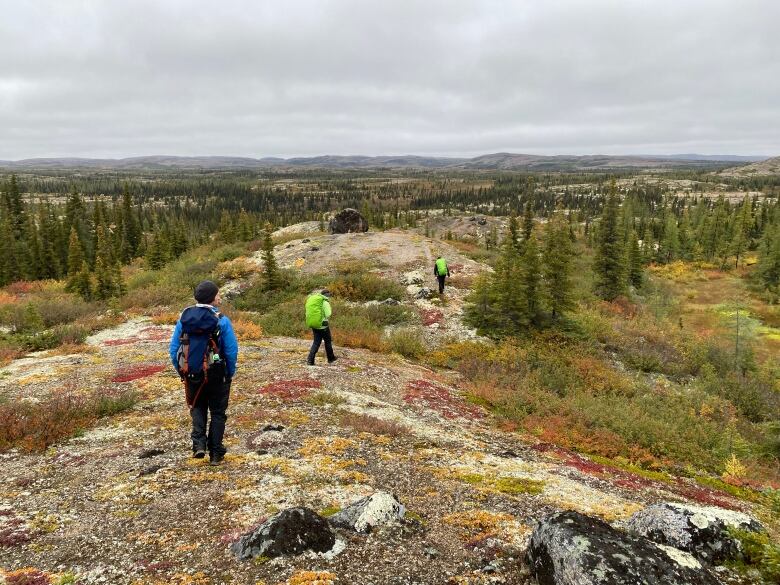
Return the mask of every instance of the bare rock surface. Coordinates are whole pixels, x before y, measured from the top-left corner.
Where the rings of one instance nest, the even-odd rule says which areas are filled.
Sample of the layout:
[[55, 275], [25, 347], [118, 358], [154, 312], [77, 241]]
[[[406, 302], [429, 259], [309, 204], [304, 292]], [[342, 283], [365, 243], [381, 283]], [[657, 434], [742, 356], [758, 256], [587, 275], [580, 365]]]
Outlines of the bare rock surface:
[[299, 555], [306, 551], [326, 552], [333, 548], [336, 539], [326, 520], [307, 507], [298, 507], [284, 510], [270, 518], [254, 530], [243, 536], [229, 547], [240, 560], [261, 557], [271, 558], [283, 555]]
[[[75, 574], [80, 584], [182, 583], [247, 585], [295, 582], [300, 571], [331, 572], [340, 583], [532, 585], [522, 560], [535, 522], [552, 511], [570, 509], [611, 522], [626, 520], [645, 506], [667, 501], [718, 501], [722, 507], [749, 510], [748, 505], [723, 493], [678, 482], [661, 482], [592, 464], [573, 452], [498, 428], [487, 413], [467, 400], [465, 385], [456, 372], [433, 369], [393, 356], [339, 346], [338, 336], [333, 336], [340, 359], [332, 366], [307, 368], [308, 340], [279, 337], [241, 340], [241, 356], [231, 392], [225, 440], [228, 452], [222, 467], [210, 467], [205, 459], [192, 459], [189, 447], [190, 420], [179, 379], [170, 364], [167, 349], [172, 329], [141, 318], [92, 335], [87, 351], [67, 356], [47, 355], [17, 360], [0, 371], [0, 396], [10, 401], [44, 401], [58, 396], [131, 390], [139, 397], [132, 409], [103, 419], [41, 452], [9, 451], [0, 454], [0, 574], [30, 568], [51, 575]], [[239, 562], [229, 546], [284, 509], [306, 507], [325, 517], [377, 492], [394, 493], [407, 509], [403, 519], [363, 534], [346, 530], [341, 552], [315, 553], [275, 557], [265, 563]], [[451, 335], [461, 288], [443, 302], [405, 300]], [[339, 237], [380, 243], [369, 233]], [[398, 276], [409, 267], [386, 268]], [[410, 248], [408, 235], [396, 241]]]
[[380, 491], [359, 500], [332, 516], [329, 520], [330, 524], [336, 527], [349, 529], [358, 532], [370, 532], [373, 528], [402, 520], [405, 513], [405, 507], [398, 501], [396, 497], [388, 493]]
[[673, 503], [663, 503], [649, 506], [633, 515], [627, 522], [627, 528], [633, 534], [641, 536], [660, 544], [674, 547], [688, 552], [701, 561], [710, 564], [736, 558], [740, 551], [739, 543], [728, 534], [728, 527], [758, 532], [763, 530], [761, 524], [747, 514], [715, 507]]
[[716, 585], [720, 582], [694, 558], [675, 549], [669, 550], [660, 547], [645, 539], [633, 537], [612, 527], [603, 521], [585, 516], [576, 512], [563, 512], [554, 514], [540, 522], [532, 535], [528, 553], [528, 560], [531, 570], [540, 585]]

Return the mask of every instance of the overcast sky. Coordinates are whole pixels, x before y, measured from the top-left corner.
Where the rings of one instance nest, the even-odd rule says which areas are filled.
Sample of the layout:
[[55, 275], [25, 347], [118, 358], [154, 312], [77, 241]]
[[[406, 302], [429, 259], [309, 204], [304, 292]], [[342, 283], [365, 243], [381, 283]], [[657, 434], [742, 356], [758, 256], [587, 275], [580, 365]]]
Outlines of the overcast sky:
[[0, 159], [52, 156], [122, 157], [148, 154], [274, 156], [333, 154], [382, 154], [473, 155], [501, 151], [547, 154], [634, 153], [780, 154], [780, 0], [509, 0], [505, 1], [415, 0], [147, 0], [0, 0]]

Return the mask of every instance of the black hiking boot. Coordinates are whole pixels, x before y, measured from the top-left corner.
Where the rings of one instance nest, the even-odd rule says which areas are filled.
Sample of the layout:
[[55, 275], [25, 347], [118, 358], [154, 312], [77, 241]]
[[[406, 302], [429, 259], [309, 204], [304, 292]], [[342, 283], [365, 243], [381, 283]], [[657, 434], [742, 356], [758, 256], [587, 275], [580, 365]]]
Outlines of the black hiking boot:
[[201, 459], [205, 457], [206, 452], [205, 448], [201, 447], [196, 447], [194, 448], [193, 449], [193, 457], [197, 459]]
[[218, 466], [222, 464], [224, 458], [223, 454], [212, 453], [211, 452], [210, 457], [209, 465], [214, 466]]
[[334, 356], [333, 359], [329, 359], [328, 362], [330, 364], [331, 364], [338, 360], [339, 358]]

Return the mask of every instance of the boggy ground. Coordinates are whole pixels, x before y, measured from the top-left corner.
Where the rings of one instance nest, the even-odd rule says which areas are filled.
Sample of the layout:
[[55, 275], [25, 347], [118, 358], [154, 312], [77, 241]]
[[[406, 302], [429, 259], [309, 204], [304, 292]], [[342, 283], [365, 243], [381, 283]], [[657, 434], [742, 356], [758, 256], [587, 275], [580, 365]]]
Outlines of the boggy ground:
[[[570, 508], [611, 520], [622, 519], [649, 503], [661, 500], [701, 501], [742, 509], [745, 504], [682, 482], [663, 483], [602, 467], [551, 445], [526, 443], [521, 436], [497, 431], [482, 409], [462, 399], [456, 375], [432, 371], [397, 357], [339, 348], [340, 360], [331, 366], [304, 366], [307, 340], [272, 338], [243, 343], [239, 371], [232, 390], [226, 441], [229, 451], [225, 465], [215, 468], [189, 457], [189, 419], [178, 378], [168, 366], [167, 341], [171, 329], [138, 319], [90, 339], [96, 353], [20, 360], [0, 372], [0, 394], [11, 400], [40, 400], [64, 390], [83, 392], [102, 386], [135, 388], [142, 398], [134, 408], [37, 455], [13, 451], [0, 455], [0, 568], [8, 573], [7, 582], [46, 583], [50, 580], [14, 581], [13, 572], [30, 566], [43, 574], [74, 574], [80, 583], [221, 583], [252, 584], [353, 583], [357, 584], [530, 583], [521, 559], [534, 521], [556, 509]], [[307, 506], [326, 515], [377, 489], [394, 493], [409, 510], [404, 524], [361, 535], [339, 532], [336, 554], [239, 562], [227, 548], [233, 540], [277, 511], [292, 506]]]

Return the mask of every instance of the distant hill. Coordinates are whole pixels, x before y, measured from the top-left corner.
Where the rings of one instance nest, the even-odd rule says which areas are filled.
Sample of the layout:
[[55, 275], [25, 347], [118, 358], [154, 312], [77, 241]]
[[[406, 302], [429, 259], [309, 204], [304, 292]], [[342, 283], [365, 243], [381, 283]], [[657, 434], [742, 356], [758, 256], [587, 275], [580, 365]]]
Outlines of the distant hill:
[[506, 153], [496, 153], [469, 158], [429, 157], [410, 155], [382, 156], [345, 156], [327, 155], [312, 157], [279, 158], [275, 157], [259, 158], [219, 156], [169, 156], [165, 155], [145, 156], [115, 159], [75, 158], [37, 158], [12, 161], [0, 161], [0, 167], [9, 170], [82, 169], [151, 170], [160, 169], [200, 169], [204, 170], [321, 168], [326, 169], [412, 168], [427, 169], [563, 171], [597, 169], [681, 167], [714, 165], [726, 162], [747, 162], [761, 160], [761, 157], [744, 157], [729, 155], [676, 154], [667, 156], [645, 155], [620, 156], [610, 155], [557, 155], [553, 156]]
[[780, 175], [780, 156], [742, 166], [725, 169], [719, 174], [730, 176], [745, 177], [750, 176], [757, 176]]

